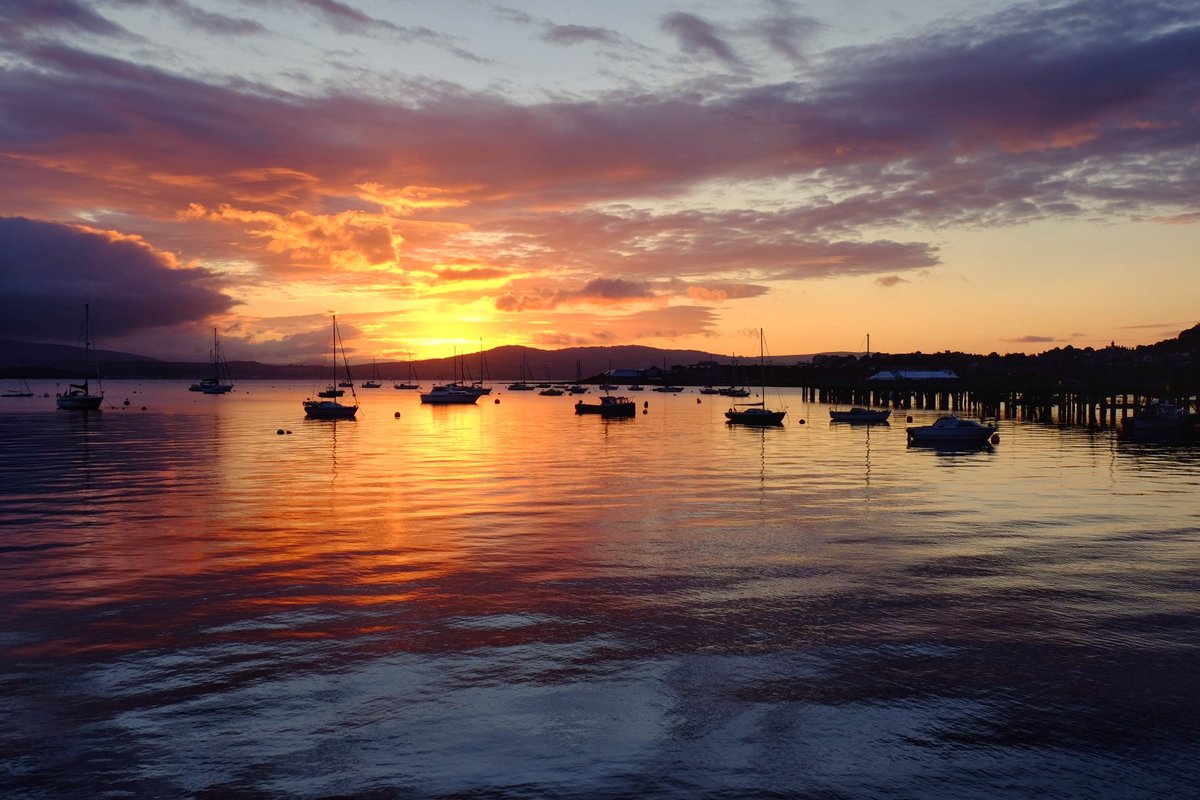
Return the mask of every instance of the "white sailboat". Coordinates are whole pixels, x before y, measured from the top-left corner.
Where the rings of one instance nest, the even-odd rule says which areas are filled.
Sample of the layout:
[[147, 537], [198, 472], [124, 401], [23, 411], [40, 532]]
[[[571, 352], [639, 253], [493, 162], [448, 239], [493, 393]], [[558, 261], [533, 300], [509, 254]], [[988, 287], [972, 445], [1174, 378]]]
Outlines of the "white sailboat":
[[85, 303], [84, 334], [84, 347], [83, 368], [84, 376], [81, 382], [68, 384], [68, 391], [56, 394], [56, 404], [59, 409], [72, 410], [98, 410], [103, 400], [103, 389], [98, 389], [93, 393], [90, 388], [88, 377], [94, 365], [97, 386], [100, 386], [98, 363], [94, 363], [92, 352], [92, 343], [90, 337], [90, 306]]
[[763, 333], [761, 328], [759, 332], [760, 346], [760, 359], [761, 401], [739, 404], [724, 413], [728, 423], [759, 426], [772, 426], [781, 425], [786, 414], [786, 410], [773, 410], [767, 409], [765, 401], [766, 394], [765, 390], [766, 380], [763, 340]]
[[336, 322], [336, 314], [333, 318], [332, 377], [336, 381], [338, 353], [340, 349], [347, 379], [354, 401], [353, 405], [346, 405], [339, 402], [334, 398], [345, 393], [336, 389], [331, 382], [328, 388], [318, 393], [319, 400], [307, 398], [302, 402], [306, 416], [311, 419], [332, 420], [354, 419], [359, 407], [350, 374], [349, 367]]

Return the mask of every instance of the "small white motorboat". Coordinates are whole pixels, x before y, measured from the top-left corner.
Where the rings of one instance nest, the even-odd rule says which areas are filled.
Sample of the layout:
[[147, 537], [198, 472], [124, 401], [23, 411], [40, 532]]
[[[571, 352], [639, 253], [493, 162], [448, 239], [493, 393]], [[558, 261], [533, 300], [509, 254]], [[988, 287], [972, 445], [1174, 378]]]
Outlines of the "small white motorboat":
[[974, 420], [960, 418], [954, 415], [946, 415], [938, 418], [932, 425], [910, 427], [906, 429], [909, 444], [943, 444], [982, 445], [989, 442], [996, 444], [999, 440], [996, 426], [991, 424], [982, 424]]

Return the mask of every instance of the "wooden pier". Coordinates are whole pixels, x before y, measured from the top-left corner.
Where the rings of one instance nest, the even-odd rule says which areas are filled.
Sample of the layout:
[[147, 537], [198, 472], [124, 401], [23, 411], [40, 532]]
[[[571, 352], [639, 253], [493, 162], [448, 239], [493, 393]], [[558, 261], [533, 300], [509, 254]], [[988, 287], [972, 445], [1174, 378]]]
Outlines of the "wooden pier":
[[899, 410], [933, 410], [985, 418], [1024, 420], [1063, 425], [1098, 428], [1117, 427], [1121, 421], [1155, 400], [1164, 400], [1194, 411], [1200, 410], [1200, 392], [1195, 387], [1173, 391], [1165, 387], [1130, 387], [1123, 389], [1077, 386], [1048, 386], [1002, 387], [964, 380], [946, 381], [890, 381], [882, 385], [863, 381], [848, 383], [822, 380], [800, 387], [805, 401], [834, 404], [884, 407]]

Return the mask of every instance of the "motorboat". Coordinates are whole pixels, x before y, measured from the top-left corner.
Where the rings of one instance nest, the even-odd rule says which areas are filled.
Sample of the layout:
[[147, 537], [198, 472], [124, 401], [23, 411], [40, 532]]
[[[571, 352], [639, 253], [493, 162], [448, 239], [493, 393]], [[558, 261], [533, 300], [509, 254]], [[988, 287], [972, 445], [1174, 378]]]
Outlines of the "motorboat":
[[887, 409], [871, 409], [860, 407], [853, 407], [847, 410], [829, 410], [831, 422], [862, 423], [880, 423], [887, 422], [891, 412]]
[[480, 395], [449, 385], [433, 386], [430, 391], [420, 394], [420, 400], [422, 404], [439, 405], [460, 405], [475, 404]]
[[1188, 416], [1184, 408], [1178, 405], [1163, 401], [1153, 401], [1132, 416], [1125, 419], [1122, 423], [1124, 429], [1129, 432], [1161, 432], [1181, 430], [1186, 424]]
[[623, 418], [636, 416], [636, 402], [624, 396], [609, 396], [601, 396], [598, 403], [586, 403], [579, 400], [575, 405], [575, 411], [576, 415], [591, 414], [596, 414], [604, 418]]
[[969, 419], [963, 419], [952, 414], [939, 417], [932, 425], [910, 427], [906, 429], [909, 444], [945, 444], [982, 445], [986, 443], [997, 443], [999, 439], [996, 426], [991, 424], [985, 424]]
[[664, 386], [655, 387], [652, 391], [664, 393], [679, 393], [684, 391], [684, 387], [672, 385], [662, 385]]

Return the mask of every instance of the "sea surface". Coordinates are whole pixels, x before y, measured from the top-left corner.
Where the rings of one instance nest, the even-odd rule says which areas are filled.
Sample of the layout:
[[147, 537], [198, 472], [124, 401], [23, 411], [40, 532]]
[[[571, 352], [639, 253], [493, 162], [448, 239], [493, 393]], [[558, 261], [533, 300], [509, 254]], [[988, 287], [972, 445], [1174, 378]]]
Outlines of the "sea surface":
[[361, 389], [357, 422], [306, 422], [300, 405], [311, 385], [242, 382], [226, 397], [187, 393], [185, 384], [148, 382], [108, 383], [105, 410], [88, 414], [55, 410], [52, 383], [33, 384], [39, 398], [0, 399], [0, 791], [2, 798], [901, 798], [1195, 798], [1200, 781], [1200, 447], [1128, 443], [1114, 433], [1002, 420], [996, 446], [956, 452], [907, 446], [903, 413], [884, 428], [830, 424], [827, 408], [783, 391], [788, 424], [765, 431], [725, 425], [726, 398], [642, 392], [635, 420], [575, 416], [573, 400], [504, 391], [468, 407], [422, 407], [415, 392]]

